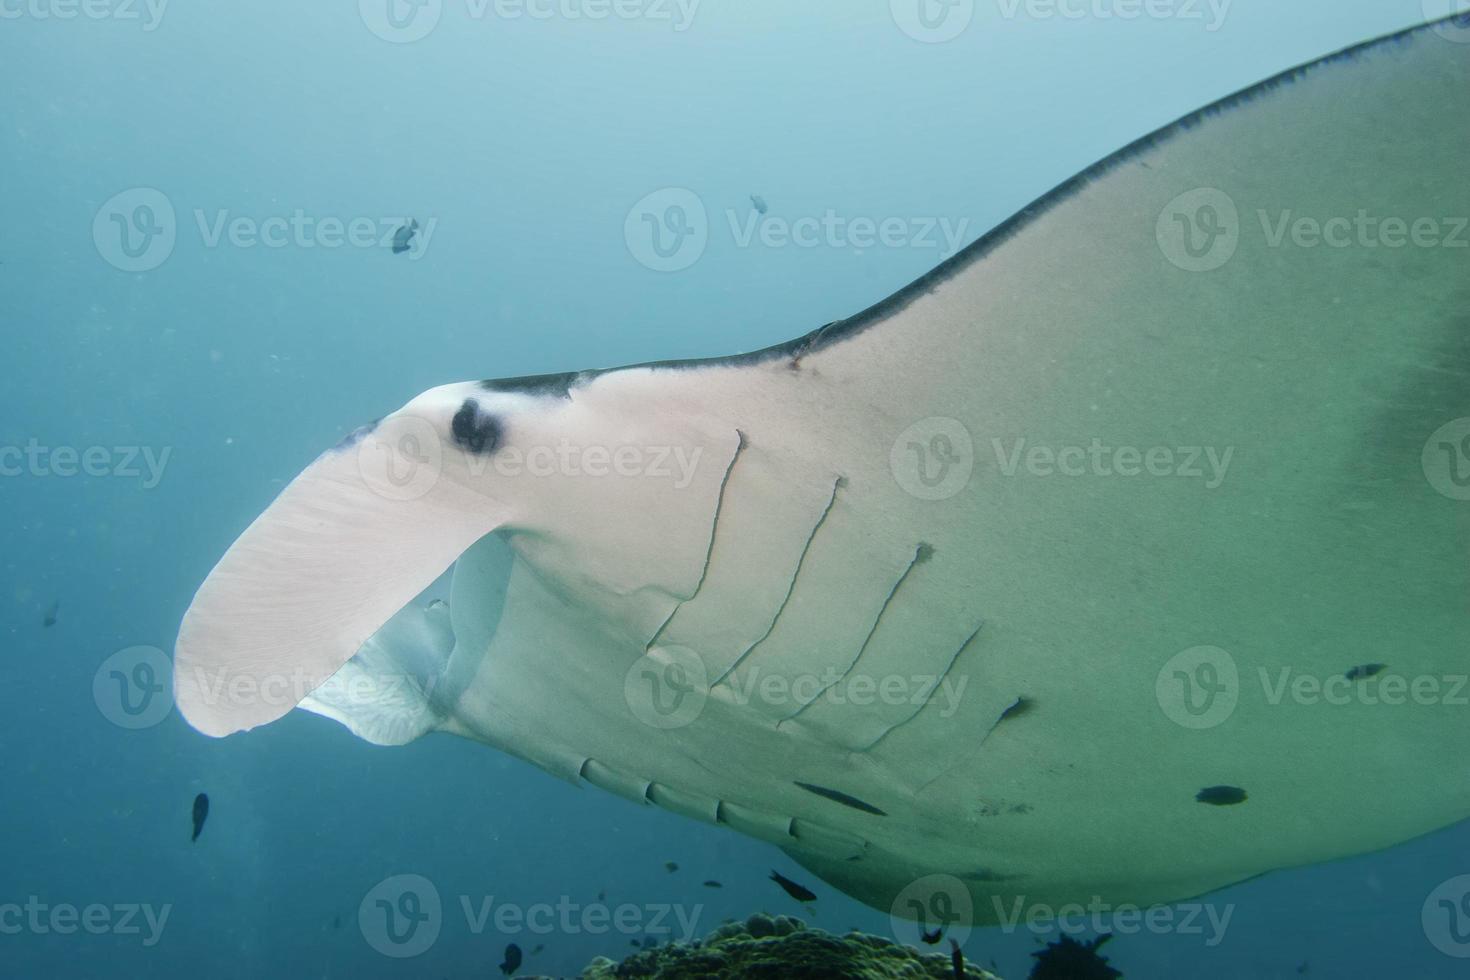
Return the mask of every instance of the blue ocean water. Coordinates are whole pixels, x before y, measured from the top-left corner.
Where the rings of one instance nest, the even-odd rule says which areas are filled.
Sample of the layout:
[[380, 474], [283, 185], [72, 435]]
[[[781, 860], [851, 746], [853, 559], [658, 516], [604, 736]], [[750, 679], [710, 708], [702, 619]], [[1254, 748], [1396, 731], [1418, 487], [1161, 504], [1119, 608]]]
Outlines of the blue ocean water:
[[[300, 712], [245, 736], [209, 740], [171, 711], [141, 727], [113, 701], [109, 657], [139, 645], [170, 651], [184, 608], [221, 553], [299, 470], [349, 432], [435, 384], [760, 349], [862, 309], [924, 273], [949, 254], [945, 228], [966, 243], [1091, 162], [1182, 114], [1294, 64], [1419, 21], [1436, 10], [1415, 0], [1250, 0], [1165, 4], [1166, 16], [1125, 16], [1104, 0], [1053, 7], [980, 2], [966, 31], [940, 44], [912, 36], [886, 0], [817, 4], [632, 0], [603, 17], [594, 1], [487, 5], [458, 0], [222, 4], [0, 0], [0, 55], [8, 96], [0, 125], [4, 226], [0, 233], [0, 318], [5, 334], [0, 446], [22, 449], [27, 463], [0, 479], [5, 640], [0, 701], [0, 977], [489, 977], [512, 941], [527, 953], [522, 971], [573, 976], [595, 955], [625, 956], [634, 937], [685, 938], [762, 909], [798, 915], [827, 930], [891, 933], [888, 916], [840, 895], [767, 845], [561, 781], [479, 745], [438, 734], [399, 749], [374, 748], [328, 720]], [[1229, 924], [1116, 936], [1107, 952], [1128, 977], [1464, 976], [1465, 965], [1427, 939], [1420, 908], [1441, 881], [1469, 870], [1463, 824], [1381, 854], [1268, 876], [1221, 892]], [[412, 961], [382, 955], [359, 925], [359, 905], [382, 880], [422, 874], [444, 902], [438, 937]], [[814, 245], [741, 242], [757, 194], [776, 216], [926, 216], [934, 234], [893, 247], [827, 236]], [[710, 239], [692, 264], [670, 272], [626, 234], [630, 208], [666, 188], [688, 189], [709, 212]], [[524, 909], [563, 902], [637, 906], [639, 930], [498, 926], [485, 902]], [[1024, 928], [976, 930], [965, 953], [1007, 977], [1025, 976], [1039, 933]], [[773, 867], [819, 892], [814, 916], [765, 880]], [[384, 241], [411, 216], [422, 224], [413, 249], [395, 256]], [[200, 840], [190, 843], [190, 806], [203, 791], [212, 805]]]

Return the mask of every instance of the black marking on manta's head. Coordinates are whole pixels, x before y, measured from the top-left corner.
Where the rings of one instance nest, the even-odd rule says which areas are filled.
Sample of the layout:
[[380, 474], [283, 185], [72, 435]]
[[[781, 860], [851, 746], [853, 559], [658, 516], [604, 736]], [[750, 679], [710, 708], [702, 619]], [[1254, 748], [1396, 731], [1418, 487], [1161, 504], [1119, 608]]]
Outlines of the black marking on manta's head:
[[1227, 785], [1218, 785], [1204, 788], [1195, 796], [1198, 802], [1219, 806], [1234, 805], [1247, 801], [1247, 792], [1241, 788]]
[[1345, 675], [1347, 679], [1352, 680], [1366, 679], [1375, 676], [1386, 669], [1386, 665], [1379, 663], [1372, 663], [1363, 665], [1356, 666], [1348, 670]]
[[503, 434], [501, 424], [495, 416], [489, 413], [482, 413], [478, 404], [474, 399], [466, 399], [451, 422], [451, 434], [456, 444], [477, 455], [493, 453], [498, 447]]
[[536, 396], [552, 396], [569, 400], [571, 389], [576, 386], [582, 372], [560, 373], [485, 380], [478, 384], [485, 391], [526, 394]]
[[794, 781], [795, 785], [811, 793], [863, 812], [881, 816], [887, 816], [886, 812], [855, 797], [837, 790], [798, 781]]

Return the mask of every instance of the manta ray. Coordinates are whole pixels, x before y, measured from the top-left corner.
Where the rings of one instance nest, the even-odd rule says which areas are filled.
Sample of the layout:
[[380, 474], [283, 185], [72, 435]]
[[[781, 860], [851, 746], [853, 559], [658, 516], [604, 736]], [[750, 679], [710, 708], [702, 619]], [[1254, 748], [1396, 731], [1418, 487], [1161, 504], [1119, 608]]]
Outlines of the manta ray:
[[238, 538], [200, 587], [181, 623], [175, 654], [175, 702], [192, 727], [213, 737], [248, 730], [303, 706], [385, 746], [443, 731], [488, 744], [566, 779], [773, 842], [826, 882], [879, 909], [922, 915], [946, 888], [975, 923], [997, 922], [1011, 908], [1174, 903], [1269, 871], [1378, 850], [1470, 816], [1465, 675], [1470, 664], [1470, 186], [1470, 42], [1464, 19], [1425, 25], [1300, 66], [1165, 126], [1063, 183], [891, 298], [788, 343], [735, 356], [442, 385], [356, 432], [312, 462]]

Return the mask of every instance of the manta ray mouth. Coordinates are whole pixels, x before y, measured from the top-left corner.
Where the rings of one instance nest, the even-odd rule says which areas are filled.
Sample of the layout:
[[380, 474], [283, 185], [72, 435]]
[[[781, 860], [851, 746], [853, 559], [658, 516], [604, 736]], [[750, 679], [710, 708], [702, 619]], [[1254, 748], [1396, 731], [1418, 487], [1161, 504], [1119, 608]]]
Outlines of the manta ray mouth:
[[482, 656], [499, 625], [513, 556], [502, 535], [492, 532], [471, 550], [484, 560], [466, 563], [458, 570], [461, 591], [459, 604], [428, 596], [445, 591], [439, 582], [398, 612], [365, 642], [355, 655], [300, 702], [299, 707], [339, 722], [360, 738], [377, 745], [404, 745], [453, 719], [457, 703], [473, 681]]
[[436, 727], [451, 711], [464, 683], [450, 683], [454, 645], [447, 604], [438, 599], [426, 605], [410, 604], [394, 616], [364, 644], [357, 654], [300, 702], [300, 707], [339, 722], [359, 737], [376, 745], [405, 745]]

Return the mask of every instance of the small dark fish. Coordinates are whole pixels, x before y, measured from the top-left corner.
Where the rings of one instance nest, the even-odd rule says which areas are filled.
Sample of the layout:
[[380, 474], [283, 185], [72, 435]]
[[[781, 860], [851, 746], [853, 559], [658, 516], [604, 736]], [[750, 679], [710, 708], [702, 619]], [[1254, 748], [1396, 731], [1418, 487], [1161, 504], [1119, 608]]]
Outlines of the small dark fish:
[[604, 902], [606, 899], [606, 891], [599, 891], [597, 894], [597, 902]]
[[641, 943], [639, 939], [630, 939], [630, 945], [637, 948], [641, 948]]
[[522, 952], [518, 945], [511, 943], [505, 948], [504, 960], [499, 967], [504, 974], [511, 975], [520, 967], [523, 959]]
[[703, 882], [704, 887], [713, 888], [722, 888], [723, 886], [721, 882], [714, 880], [707, 880]]
[[764, 215], [768, 212], [768, 207], [766, 202], [762, 196], [754, 194], [750, 196], [751, 203], [759, 214]]
[[954, 974], [956, 980], [965, 980], [966, 976], [965, 961], [959, 945], [955, 940], [951, 938], [950, 943], [952, 950], [951, 958]]
[[938, 943], [942, 937], [943, 933], [943, 926], [934, 929], [932, 932], [921, 932], [921, 940], [928, 945], [934, 945]]
[[807, 888], [785, 877], [778, 872], [773, 870], [769, 879], [775, 882], [791, 897], [801, 902], [808, 902], [816, 900], [817, 896]]
[[1309, 972], [1309, 961], [1303, 961], [1297, 968], [1296, 973], [1304, 975]]
[[1205, 787], [1197, 793], [1196, 798], [1198, 802], [1219, 806], [1235, 805], [1245, 802], [1248, 798], [1247, 792], [1243, 788], [1225, 785]]
[[55, 625], [57, 621], [59, 609], [59, 601], [52, 604], [44, 614], [42, 624], [44, 628], [49, 628]]
[[1064, 935], [1057, 941], [1048, 944], [1042, 949], [1031, 954], [1036, 960], [1030, 975], [1031, 980], [1120, 980], [1124, 974], [1107, 964], [1108, 960], [1096, 951], [1111, 939], [1111, 934], [1103, 934], [1088, 942], [1081, 942], [1068, 935]]
[[1346, 679], [1353, 680], [1365, 679], [1375, 676], [1386, 669], [1386, 665], [1379, 663], [1373, 663], [1353, 667], [1345, 673]]
[[409, 250], [411, 246], [411, 242], [420, 227], [416, 219], [410, 219], [409, 223], [402, 226], [395, 231], [392, 242], [392, 254], [400, 254]]
[[197, 841], [202, 831], [209, 812], [209, 799], [206, 793], [199, 793], [194, 800], [192, 810], [192, 823], [193, 827], [191, 841]]
[[679, 869], [678, 863], [671, 861], [667, 861], [664, 865], [667, 872], [672, 873], [677, 872]]
[[544, 944], [539, 944], [535, 946], [531, 952], [531, 955], [536, 955], [540, 953], [544, 948]]

